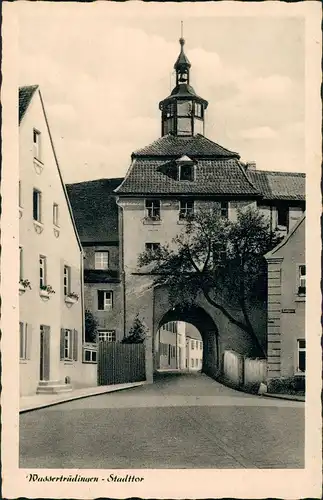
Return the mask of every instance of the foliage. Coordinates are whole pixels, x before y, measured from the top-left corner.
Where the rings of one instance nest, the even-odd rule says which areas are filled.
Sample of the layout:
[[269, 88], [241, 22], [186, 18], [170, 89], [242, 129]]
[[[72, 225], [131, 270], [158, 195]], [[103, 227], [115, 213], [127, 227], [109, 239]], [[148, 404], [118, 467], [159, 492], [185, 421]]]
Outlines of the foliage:
[[70, 299], [75, 299], [77, 301], [79, 299], [79, 295], [77, 293], [73, 292], [69, 292], [67, 295], [67, 297], [72, 298]]
[[96, 319], [94, 317], [92, 312], [86, 309], [85, 314], [85, 341], [88, 342], [96, 342], [97, 336], [97, 331], [98, 323]]
[[141, 320], [139, 319], [138, 314], [137, 314], [134, 320], [133, 325], [131, 328], [127, 337], [124, 337], [121, 343], [128, 344], [132, 344], [143, 343], [145, 339], [147, 332], [147, 331]]
[[[268, 220], [258, 211], [250, 209], [238, 212], [236, 222], [222, 217], [217, 210], [202, 210], [189, 218], [181, 233], [173, 241], [173, 245], [161, 246], [158, 250], [145, 252], [140, 255], [138, 263], [140, 267], [148, 266], [150, 272], [155, 276], [154, 285], [168, 285], [171, 303], [184, 307], [193, 303], [197, 296], [202, 293], [207, 301], [214, 307], [222, 312], [231, 322], [250, 334], [255, 345], [263, 352], [250, 320], [250, 306], [256, 299], [265, 302], [267, 289], [265, 253], [271, 250], [279, 241], [279, 237], [271, 231]], [[240, 314], [235, 317], [231, 309], [238, 310]]]
[[54, 294], [56, 293], [54, 289], [53, 289], [51, 285], [41, 285], [40, 288], [42, 291], [45, 291], [49, 293], [50, 294]]
[[20, 282], [20, 285], [26, 289], [29, 288], [31, 291], [31, 284], [29, 280], [27, 279], [20, 279], [19, 284]]

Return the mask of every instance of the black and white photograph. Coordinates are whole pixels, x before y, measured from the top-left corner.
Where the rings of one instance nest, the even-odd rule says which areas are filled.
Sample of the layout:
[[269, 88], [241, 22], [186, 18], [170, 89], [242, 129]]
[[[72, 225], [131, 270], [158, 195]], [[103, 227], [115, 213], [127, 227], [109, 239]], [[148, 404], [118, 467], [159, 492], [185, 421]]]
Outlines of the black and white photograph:
[[[312, 40], [310, 26], [319, 11], [311, 6], [265, 2], [229, 8], [230, 1], [204, 7], [189, 5], [99, 2], [85, 5], [61, 2], [25, 2], [5, 6], [5, 28], [15, 27], [17, 62], [10, 88], [16, 131], [16, 165], [10, 178], [10, 162], [3, 157], [2, 210], [3, 214], [1, 282], [13, 288], [15, 320], [11, 322], [11, 369], [16, 373], [11, 382], [17, 403], [14, 418], [17, 468], [24, 482], [20, 493], [48, 497], [54, 488], [61, 495], [89, 495], [120, 496], [127, 486], [132, 496], [140, 496], [152, 473], [168, 472], [186, 483], [172, 494], [165, 483], [163, 496], [197, 498], [205, 491], [215, 498], [218, 491], [198, 489], [199, 483], [222, 480], [227, 495], [249, 490], [248, 499], [265, 480], [264, 496], [289, 497], [298, 483], [304, 485], [304, 496], [320, 496], [320, 477], [312, 474], [320, 468], [320, 410], [313, 407], [320, 396], [320, 241], [308, 243], [320, 235], [320, 118], [320, 78], [310, 80], [316, 63], [319, 71], [321, 40]], [[5, 242], [15, 232], [10, 282], [7, 273]], [[6, 206], [13, 207], [15, 221], [8, 230]], [[248, 473], [258, 475], [259, 481], [248, 481]], [[309, 47], [314, 47], [313, 61], [309, 63]]]

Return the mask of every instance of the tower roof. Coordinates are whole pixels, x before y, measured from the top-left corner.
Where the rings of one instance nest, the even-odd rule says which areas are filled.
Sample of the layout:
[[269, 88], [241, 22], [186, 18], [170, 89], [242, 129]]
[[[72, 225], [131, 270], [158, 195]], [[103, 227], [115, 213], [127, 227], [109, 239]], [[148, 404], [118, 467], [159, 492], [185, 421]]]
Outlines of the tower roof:
[[191, 64], [186, 55], [184, 52], [184, 46], [185, 42], [184, 38], [181, 37], [179, 40], [181, 46], [180, 53], [174, 65], [174, 69], [177, 70], [177, 69], [181, 69], [184, 67], [190, 68], [191, 66]]

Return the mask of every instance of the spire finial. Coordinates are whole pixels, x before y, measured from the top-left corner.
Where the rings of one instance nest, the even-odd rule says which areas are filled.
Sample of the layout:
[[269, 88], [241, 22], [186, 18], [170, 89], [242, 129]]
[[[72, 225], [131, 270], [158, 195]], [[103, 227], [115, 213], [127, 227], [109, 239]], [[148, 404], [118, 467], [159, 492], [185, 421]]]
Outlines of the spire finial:
[[182, 47], [183, 47], [184, 43], [185, 45], [185, 40], [183, 36], [183, 21], [181, 21], [181, 37], [179, 41]]

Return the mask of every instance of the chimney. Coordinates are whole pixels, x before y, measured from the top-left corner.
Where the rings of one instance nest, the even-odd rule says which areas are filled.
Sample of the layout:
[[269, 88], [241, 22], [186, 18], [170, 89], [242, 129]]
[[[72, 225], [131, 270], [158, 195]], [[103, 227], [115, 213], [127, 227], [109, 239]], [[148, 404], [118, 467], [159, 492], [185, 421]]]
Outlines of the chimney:
[[256, 162], [254, 161], [250, 161], [246, 163], [246, 170], [256, 170]]

